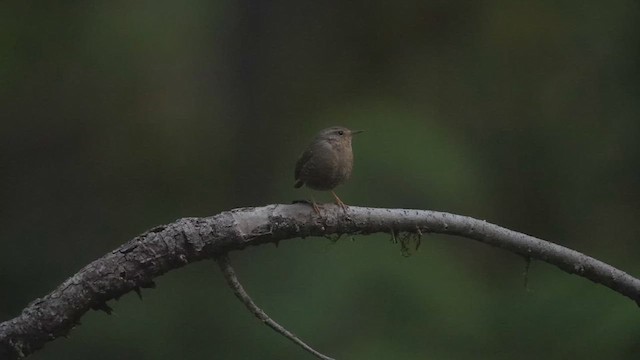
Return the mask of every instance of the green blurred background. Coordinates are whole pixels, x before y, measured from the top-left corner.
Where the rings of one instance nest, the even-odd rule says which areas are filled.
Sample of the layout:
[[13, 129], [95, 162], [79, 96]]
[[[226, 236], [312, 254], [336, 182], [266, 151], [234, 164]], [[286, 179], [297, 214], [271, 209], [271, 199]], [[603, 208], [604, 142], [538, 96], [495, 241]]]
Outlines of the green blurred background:
[[[0, 319], [15, 317], [28, 302], [49, 292], [77, 270], [148, 228], [187, 216], [207, 216], [238, 207], [292, 202], [309, 194], [292, 188], [294, 162], [316, 130], [338, 124], [367, 131], [356, 139], [354, 178], [337, 191], [351, 205], [431, 209], [473, 216], [577, 249], [640, 276], [640, 167], [640, 22], [638, 1], [424, 1], [374, 2], [222, 1], [191, 1], [3, 2], [0, 6], [0, 216]], [[335, 244], [324, 238], [285, 241], [279, 247], [263, 246], [232, 254], [232, 260], [248, 292], [271, 316], [319, 350], [340, 359], [556, 359], [579, 358], [637, 359], [640, 351], [640, 311], [634, 302], [600, 286], [537, 261], [531, 264], [528, 291], [523, 285], [524, 259], [465, 239], [434, 235], [425, 237], [418, 253], [405, 259], [386, 235], [342, 239]], [[311, 357], [254, 319], [232, 295], [212, 261], [204, 261], [157, 278], [158, 289], [143, 291], [143, 302], [133, 293], [110, 303], [117, 314], [87, 313], [69, 338], [51, 342], [31, 359], [305, 359]], [[331, 196], [316, 194], [316, 200], [329, 201]]]

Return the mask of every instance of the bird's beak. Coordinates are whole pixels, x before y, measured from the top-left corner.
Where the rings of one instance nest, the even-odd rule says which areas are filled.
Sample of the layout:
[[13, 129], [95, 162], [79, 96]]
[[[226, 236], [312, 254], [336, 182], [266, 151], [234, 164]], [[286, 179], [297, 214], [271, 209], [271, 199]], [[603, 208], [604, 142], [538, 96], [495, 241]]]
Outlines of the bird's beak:
[[364, 132], [364, 130], [351, 130], [351, 135], [354, 135]]

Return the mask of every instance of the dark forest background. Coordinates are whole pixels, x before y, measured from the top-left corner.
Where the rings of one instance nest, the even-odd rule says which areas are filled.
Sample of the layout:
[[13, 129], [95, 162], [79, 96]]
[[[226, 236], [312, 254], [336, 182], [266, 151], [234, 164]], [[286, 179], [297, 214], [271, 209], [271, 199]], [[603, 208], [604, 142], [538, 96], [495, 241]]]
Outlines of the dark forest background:
[[[355, 176], [337, 192], [348, 205], [431, 209], [469, 215], [571, 247], [639, 276], [640, 234], [640, 4], [636, 1], [326, 1], [190, 1], [3, 2], [0, 8], [0, 321], [16, 316], [28, 302], [47, 293], [83, 266], [147, 229], [183, 217], [206, 216], [237, 207], [285, 203], [308, 196], [307, 192], [293, 189], [293, 166], [299, 154], [316, 131], [337, 124], [367, 131], [355, 139]], [[531, 263], [528, 290], [523, 286], [524, 259], [465, 239], [426, 235], [418, 252], [405, 258], [386, 235], [345, 238], [334, 244], [323, 238], [281, 242], [280, 247], [263, 246], [232, 254], [232, 260], [248, 292], [271, 316], [319, 350], [340, 359], [556, 359], [579, 358], [636, 359], [640, 349], [640, 311], [635, 303], [609, 290], [540, 262]], [[157, 278], [157, 289], [143, 291], [143, 302], [133, 293], [111, 303], [116, 315], [89, 312], [68, 339], [52, 341], [31, 359], [298, 359], [311, 357], [252, 317], [234, 297], [212, 261], [204, 261]], [[314, 194], [318, 201], [331, 201], [330, 194]]]

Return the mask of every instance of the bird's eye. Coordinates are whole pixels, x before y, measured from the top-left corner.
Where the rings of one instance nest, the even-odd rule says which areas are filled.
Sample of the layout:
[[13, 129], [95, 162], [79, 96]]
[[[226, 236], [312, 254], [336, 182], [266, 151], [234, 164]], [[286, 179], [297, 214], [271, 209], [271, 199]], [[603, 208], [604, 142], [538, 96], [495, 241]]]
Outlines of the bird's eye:
[[339, 135], [344, 135], [344, 131], [341, 130], [339, 131], [338, 132]]

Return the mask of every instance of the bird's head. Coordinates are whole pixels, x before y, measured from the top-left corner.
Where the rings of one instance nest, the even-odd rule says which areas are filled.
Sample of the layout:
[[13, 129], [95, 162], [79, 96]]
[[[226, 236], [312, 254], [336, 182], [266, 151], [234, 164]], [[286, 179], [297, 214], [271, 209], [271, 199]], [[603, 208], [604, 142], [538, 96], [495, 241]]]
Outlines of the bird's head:
[[362, 130], [351, 130], [345, 127], [337, 126], [327, 128], [320, 131], [316, 137], [316, 140], [321, 140], [327, 141], [331, 143], [351, 144], [352, 136], [358, 134], [364, 131]]

